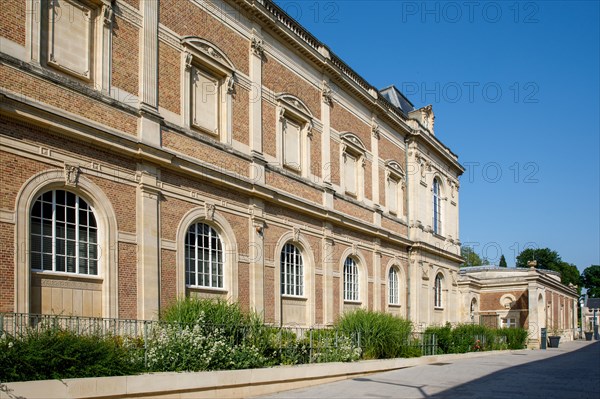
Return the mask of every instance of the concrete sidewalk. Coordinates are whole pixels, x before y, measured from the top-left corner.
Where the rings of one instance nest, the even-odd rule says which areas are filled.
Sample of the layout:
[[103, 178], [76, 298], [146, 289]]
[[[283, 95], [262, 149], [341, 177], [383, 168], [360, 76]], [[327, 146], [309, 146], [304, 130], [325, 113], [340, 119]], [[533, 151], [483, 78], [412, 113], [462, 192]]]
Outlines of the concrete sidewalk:
[[573, 341], [561, 343], [560, 347], [546, 350], [526, 350], [509, 352], [483, 357], [464, 358], [375, 374], [313, 387], [284, 392], [262, 398], [442, 398], [544, 398], [587, 398], [596, 399], [600, 398], [600, 342]]

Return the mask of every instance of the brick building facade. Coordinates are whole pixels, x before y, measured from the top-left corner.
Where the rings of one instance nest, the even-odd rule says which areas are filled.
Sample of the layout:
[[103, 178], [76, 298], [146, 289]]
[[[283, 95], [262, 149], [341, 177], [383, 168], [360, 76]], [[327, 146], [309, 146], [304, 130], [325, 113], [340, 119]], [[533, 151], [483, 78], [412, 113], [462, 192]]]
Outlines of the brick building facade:
[[463, 302], [461, 306], [461, 319], [466, 322], [478, 322], [494, 327], [520, 327], [529, 330], [529, 343], [533, 348], [539, 343], [541, 328], [547, 328], [548, 335], [559, 334], [569, 341], [577, 336], [578, 319], [578, 293], [576, 287], [562, 284], [559, 273], [548, 270], [532, 268], [504, 268], [484, 266], [462, 268], [459, 277], [459, 288]]
[[147, 319], [156, 318], [162, 308], [181, 295], [193, 295], [228, 298], [263, 314], [266, 322], [306, 325], [329, 325], [345, 310], [360, 307], [391, 312], [423, 325], [461, 321], [459, 284], [458, 177], [464, 172], [456, 157], [435, 135], [432, 106], [417, 109], [394, 87], [377, 90], [269, 0], [4, 0], [0, 21], [0, 312], [33, 312]]

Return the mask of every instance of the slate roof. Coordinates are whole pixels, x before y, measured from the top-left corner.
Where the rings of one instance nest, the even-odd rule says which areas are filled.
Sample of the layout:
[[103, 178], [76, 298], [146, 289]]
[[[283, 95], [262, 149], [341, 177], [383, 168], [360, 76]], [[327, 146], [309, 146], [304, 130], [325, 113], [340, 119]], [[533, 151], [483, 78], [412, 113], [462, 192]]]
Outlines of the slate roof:
[[414, 105], [408, 99], [404, 94], [393, 85], [392, 85], [380, 90], [380, 94], [396, 107], [398, 108], [406, 115], [415, 109]]

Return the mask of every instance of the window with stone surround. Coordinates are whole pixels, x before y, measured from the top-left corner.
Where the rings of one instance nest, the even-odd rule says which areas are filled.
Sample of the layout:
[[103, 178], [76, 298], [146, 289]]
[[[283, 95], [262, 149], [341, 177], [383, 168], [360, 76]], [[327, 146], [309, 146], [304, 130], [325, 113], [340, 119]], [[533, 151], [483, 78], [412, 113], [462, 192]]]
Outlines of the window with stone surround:
[[223, 273], [225, 258], [222, 241], [215, 229], [209, 225], [204, 223], [196, 223], [190, 226], [186, 235], [185, 244], [186, 285], [194, 287], [217, 288], [224, 288]]
[[302, 254], [299, 248], [291, 243], [287, 243], [283, 248], [280, 255], [281, 281], [281, 294], [289, 296], [304, 296], [304, 271]]
[[394, 161], [386, 161], [386, 205], [390, 213], [396, 215], [402, 215], [403, 211], [403, 199], [404, 177], [404, 171], [398, 163]]
[[[112, 0], [50, 0], [42, 3], [45, 7], [33, 7], [31, 18], [37, 21], [38, 16], [44, 22], [40, 25], [35, 23], [30, 26], [42, 26], [41, 31], [33, 31], [31, 35], [31, 46], [35, 53], [39, 47], [39, 62], [43, 65], [93, 85], [97, 90], [109, 91], [110, 59], [113, 11], [112, 6]], [[33, 54], [34, 62], [38, 56]]]
[[440, 273], [438, 273], [435, 278], [434, 287], [434, 306], [436, 309], [440, 309], [443, 307], [442, 296], [443, 286], [442, 288], [443, 282], [443, 275]]
[[232, 116], [232, 99], [235, 93], [235, 86], [236, 82], [234, 65], [222, 51], [215, 45], [201, 38], [189, 36], [182, 39], [183, 50], [182, 59], [184, 66], [185, 83], [183, 101], [183, 111], [184, 125], [215, 138], [224, 143], [231, 144]]
[[360, 300], [359, 293], [359, 273], [358, 266], [355, 259], [351, 257], [347, 257], [344, 263], [343, 272], [343, 290], [344, 300], [347, 301], [357, 302]]
[[364, 196], [364, 172], [366, 153], [365, 147], [358, 137], [352, 133], [347, 132], [340, 135], [341, 143], [342, 171], [341, 175], [342, 179], [341, 185], [344, 193], [361, 200]]
[[313, 121], [313, 117], [307, 106], [298, 98], [290, 94], [285, 93], [277, 96], [277, 103], [278, 121], [277, 128], [278, 132], [277, 147], [278, 156], [284, 168], [299, 175], [307, 177], [309, 172], [310, 158], [310, 142], [312, 138]]
[[391, 267], [388, 274], [388, 303], [391, 305], [400, 305], [399, 296], [399, 275], [398, 271], [396, 267]]
[[30, 266], [32, 270], [89, 275], [99, 275], [98, 260], [99, 256], [98, 247], [98, 229], [94, 212], [85, 200], [73, 193], [62, 190], [54, 190], [46, 192], [38, 197], [32, 207], [30, 219]]
[[432, 223], [433, 229], [434, 234], [442, 235], [442, 198], [441, 187], [439, 179], [436, 177], [433, 181], [433, 185], [432, 190], [433, 194], [432, 198], [433, 202], [433, 219]]

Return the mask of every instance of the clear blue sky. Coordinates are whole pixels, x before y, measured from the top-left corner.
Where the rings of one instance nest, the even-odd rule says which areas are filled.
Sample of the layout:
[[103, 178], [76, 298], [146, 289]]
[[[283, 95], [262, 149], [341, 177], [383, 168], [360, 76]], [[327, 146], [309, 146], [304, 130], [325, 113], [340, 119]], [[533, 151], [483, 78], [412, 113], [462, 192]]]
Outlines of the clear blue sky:
[[434, 104], [436, 135], [457, 154], [467, 170], [461, 178], [460, 205], [461, 241], [475, 244], [476, 251], [496, 263], [503, 252], [510, 267], [515, 257], [525, 246], [548, 247], [558, 252], [565, 261], [575, 264], [582, 270], [592, 264], [600, 264], [600, 141], [600, 64], [600, 14], [598, 1], [577, 2], [549, 1], [526, 2], [506, 1], [460, 1], [451, 2], [391, 1], [278, 1], [280, 5], [376, 88], [396, 84], [417, 107]]

